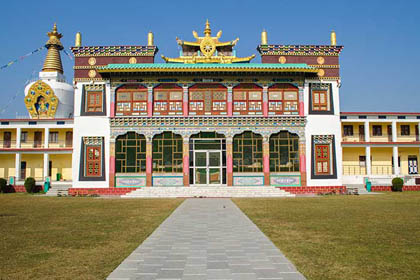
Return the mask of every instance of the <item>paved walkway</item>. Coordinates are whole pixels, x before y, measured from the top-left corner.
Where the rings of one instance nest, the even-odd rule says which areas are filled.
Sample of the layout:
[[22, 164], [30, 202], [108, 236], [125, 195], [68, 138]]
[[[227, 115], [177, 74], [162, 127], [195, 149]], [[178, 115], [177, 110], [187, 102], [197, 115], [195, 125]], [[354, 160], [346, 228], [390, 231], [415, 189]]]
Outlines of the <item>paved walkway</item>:
[[163, 279], [199, 280], [204, 279], [236, 279], [240, 280], [263, 279], [297, 279], [305, 279], [290, 262], [275, 246], [241, 211], [230, 199], [187, 199], [128, 257], [109, 275], [108, 279]]

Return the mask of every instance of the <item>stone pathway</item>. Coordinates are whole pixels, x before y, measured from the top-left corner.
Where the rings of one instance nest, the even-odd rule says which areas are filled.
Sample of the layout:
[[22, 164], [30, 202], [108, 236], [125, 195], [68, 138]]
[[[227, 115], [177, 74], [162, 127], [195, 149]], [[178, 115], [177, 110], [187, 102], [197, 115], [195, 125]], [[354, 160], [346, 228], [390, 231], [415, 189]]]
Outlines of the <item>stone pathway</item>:
[[230, 199], [187, 199], [129, 256], [106, 278], [111, 280], [132, 279], [169, 279], [190, 280], [213, 279], [232, 279], [249, 280], [254, 279], [289, 280], [306, 279], [303, 275], [298, 272], [294, 266], [257, 227], [254, 223], [252, 223]]

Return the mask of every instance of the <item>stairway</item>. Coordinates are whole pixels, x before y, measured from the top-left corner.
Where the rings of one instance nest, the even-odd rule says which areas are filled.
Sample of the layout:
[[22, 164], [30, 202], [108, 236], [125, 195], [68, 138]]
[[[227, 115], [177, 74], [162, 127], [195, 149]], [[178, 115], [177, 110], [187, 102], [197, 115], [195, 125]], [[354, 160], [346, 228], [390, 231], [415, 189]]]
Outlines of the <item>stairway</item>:
[[68, 194], [68, 189], [72, 187], [72, 185], [70, 184], [53, 184], [50, 188], [46, 194], [46, 196], [67, 196]]
[[369, 194], [371, 194], [366, 190], [365, 185], [361, 184], [347, 184], [346, 187], [347, 191], [352, 193], [356, 193], [360, 195]]
[[278, 188], [261, 186], [262, 187], [228, 187], [224, 186], [216, 187], [202, 186], [204, 187], [147, 187], [139, 188], [131, 192], [121, 196], [121, 198], [158, 198], [163, 197], [167, 198], [184, 197], [209, 197], [213, 198], [220, 197], [292, 197], [296, 196]]

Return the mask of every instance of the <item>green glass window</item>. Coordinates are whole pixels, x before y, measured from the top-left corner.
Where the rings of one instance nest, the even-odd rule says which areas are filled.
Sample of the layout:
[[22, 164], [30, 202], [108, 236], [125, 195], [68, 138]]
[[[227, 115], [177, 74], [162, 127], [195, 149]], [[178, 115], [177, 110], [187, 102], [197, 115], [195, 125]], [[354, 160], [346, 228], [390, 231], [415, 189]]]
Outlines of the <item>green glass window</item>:
[[290, 133], [286, 131], [282, 131], [272, 135], [269, 142], [270, 148], [270, 172], [299, 172], [299, 139], [298, 135]]
[[117, 137], [116, 142], [115, 152], [116, 170], [117, 173], [131, 173], [146, 172], [146, 141], [145, 136], [138, 134], [134, 132], [128, 132], [127, 134], [123, 135]]
[[164, 173], [181, 173], [183, 170], [183, 141], [181, 136], [170, 132], [162, 132], [164, 133], [154, 136], [152, 144], [153, 148], [153, 172]]
[[261, 135], [251, 132], [247, 131], [233, 137], [233, 172], [263, 172], [263, 158], [262, 143], [263, 139]]

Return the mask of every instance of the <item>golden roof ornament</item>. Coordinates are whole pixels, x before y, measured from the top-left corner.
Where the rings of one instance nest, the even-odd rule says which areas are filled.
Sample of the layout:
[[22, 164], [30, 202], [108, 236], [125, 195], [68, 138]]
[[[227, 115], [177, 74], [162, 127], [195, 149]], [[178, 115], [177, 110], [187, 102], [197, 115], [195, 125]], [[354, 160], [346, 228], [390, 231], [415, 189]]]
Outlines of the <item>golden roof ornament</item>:
[[267, 37], [267, 33], [265, 29], [264, 28], [261, 34], [261, 45], [265, 45], [269, 44], [266, 42], [268, 42]]
[[62, 34], [58, 33], [56, 24], [54, 23], [53, 29], [52, 31], [47, 33], [48, 37], [49, 35], [49, 39], [46, 43], [45, 46], [48, 50], [46, 58], [44, 62], [44, 65], [42, 69], [43, 72], [58, 72], [62, 74], [63, 70], [60, 53], [58, 52], [64, 48], [60, 40], [62, 38]]
[[77, 32], [75, 38], [75, 47], [81, 47], [82, 43], [82, 36], [80, 32]]
[[331, 32], [331, 44], [332, 46], [336, 46], [337, 45], [336, 34], [334, 30]]
[[248, 62], [256, 56], [254, 55], [242, 58], [236, 57], [235, 51], [233, 48], [240, 38], [226, 42], [220, 42], [219, 39], [222, 35], [222, 31], [218, 32], [215, 37], [211, 36], [211, 30], [209, 21], [207, 19], [206, 21], [204, 32], [204, 36], [198, 36], [198, 32], [192, 31], [193, 35], [196, 40], [195, 42], [184, 41], [176, 38], [177, 43], [182, 47], [182, 52], [179, 58], [169, 58], [162, 55], [162, 57], [166, 62], [177, 63], [229, 63]]

